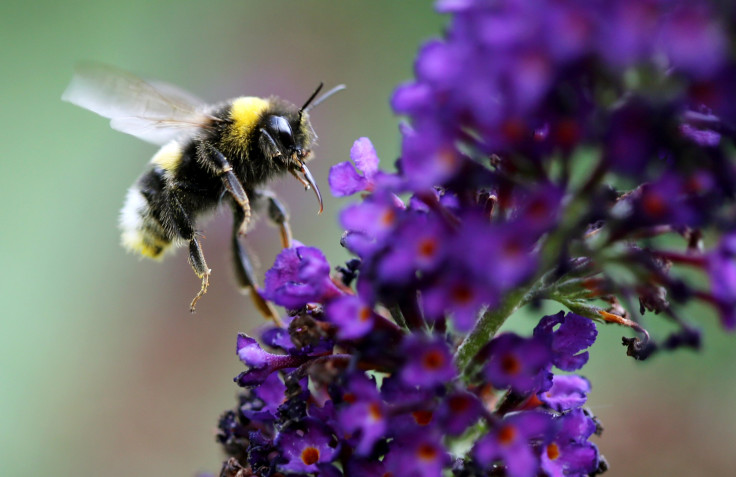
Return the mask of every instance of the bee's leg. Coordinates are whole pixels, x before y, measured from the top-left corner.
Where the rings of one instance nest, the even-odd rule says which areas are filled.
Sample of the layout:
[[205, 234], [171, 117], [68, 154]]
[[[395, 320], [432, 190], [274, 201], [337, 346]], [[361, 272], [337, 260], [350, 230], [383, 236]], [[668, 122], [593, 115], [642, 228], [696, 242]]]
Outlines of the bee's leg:
[[248, 197], [240, 181], [233, 171], [232, 166], [221, 152], [211, 145], [206, 145], [207, 148], [211, 154], [200, 154], [200, 158], [207, 163], [217, 176], [221, 178], [226, 189], [235, 202], [243, 212], [243, 219], [239, 222], [240, 226], [237, 232], [241, 235], [245, 235], [252, 216], [250, 202]]
[[256, 191], [259, 200], [264, 199], [268, 201], [268, 216], [272, 223], [279, 227], [281, 239], [282, 248], [290, 248], [292, 245], [292, 232], [288, 221], [289, 219], [287, 210], [281, 201], [276, 197], [272, 191], [263, 189]]
[[189, 261], [197, 276], [202, 279], [201, 289], [190, 303], [190, 311], [194, 313], [196, 304], [201, 297], [206, 293], [209, 283], [209, 277], [211, 270], [207, 266], [199, 240], [194, 236], [189, 242]]
[[263, 298], [258, 291], [254, 270], [245, 248], [240, 242], [239, 237], [239, 232], [245, 219], [244, 211], [235, 204], [233, 208], [234, 217], [233, 230], [231, 240], [232, 245], [233, 261], [236, 278], [240, 287], [244, 290], [248, 291], [257, 309], [268, 319], [273, 320], [276, 325], [283, 326], [278, 314], [274, 306]]
[[171, 221], [176, 229], [180, 237], [189, 242], [189, 262], [198, 277], [203, 280], [200, 290], [190, 304], [190, 311], [194, 313], [196, 304], [201, 297], [206, 293], [209, 283], [209, 277], [211, 272], [206, 263], [200, 242], [196, 235], [193, 222], [183, 207], [181, 202], [177, 196], [177, 191], [175, 190], [170, 194], [171, 212]]

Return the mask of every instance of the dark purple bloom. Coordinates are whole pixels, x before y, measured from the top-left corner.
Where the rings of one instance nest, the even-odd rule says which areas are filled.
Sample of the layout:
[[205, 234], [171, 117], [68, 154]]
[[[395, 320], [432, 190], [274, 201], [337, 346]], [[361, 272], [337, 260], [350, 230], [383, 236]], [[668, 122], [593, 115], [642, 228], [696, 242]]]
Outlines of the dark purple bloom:
[[265, 289], [263, 294], [265, 298], [277, 304], [293, 309], [297, 309], [311, 302], [317, 302], [341, 294], [329, 278], [330, 266], [321, 251], [313, 247], [297, 246], [293, 248], [285, 249], [277, 256], [273, 267], [265, 273]]
[[[531, 219], [530, 217], [501, 225], [493, 225], [479, 216], [470, 216], [465, 218], [458, 234], [459, 238], [454, 244], [451, 253], [458, 258], [478, 283], [486, 288], [486, 298], [492, 293], [498, 296], [502, 292], [520, 285], [532, 275], [537, 266], [537, 258], [532, 249], [539, 233], [541, 222]], [[492, 305], [495, 301], [486, 302]]]
[[286, 387], [281, 380], [278, 373], [271, 373], [262, 383], [253, 389], [253, 396], [257, 399], [257, 403], [252, 401], [243, 404], [240, 408], [244, 416], [250, 419], [260, 421], [267, 421], [276, 419], [276, 414], [279, 406], [284, 403]]
[[290, 429], [279, 434], [275, 443], [285, 461], [279, 467], [285, 471], [307, 473], [317, 472], [319, 464], [332, 462], [337, 456], [338, 449], [333, 445], [332, 432], [318, 421], [308, 418], [301, 421], [305, 429]]
[[604, 153], [607, 162], [612, 169], [623, 174], [635, 176], [642, 174], [653, 161], [658, 157], [659, 135], [663, 134], [658, 128], [657, 116], [665, 113], [658, 110], [641, 98], [632, 98], [613, 112], [607, 132]]
[[581, 407], [586, 401], [591, 388], [590, 383], [586, 378], [575, 375], [554, 375], [551, 389], [538, 394], [539, 399], [552, 409], [559, 412]]
[[436, 413], [436, 417], [440, 427], [447, 435], [457, 436], [461, 434], [479, 419], [483, 408], [482, 404], [476, 396], [466, 391], [457, 391], [445, 397]]
[[234, 379], [241, 386], [252, 386], [261, 384], [268, 378], [270, 374], [277, 370], [285, 368], [295, 367], [303, 363], [307, 358], [303, 357], [284, 355], [277, 355], [269, 353], [262, 349], [256, 340], [244, 334], [239, 334], [237, 341], [237, 352], [239, 359], [250, 368]]
[[[359, 195], [360, 201], [341, 210], [342, 245], [357, 257], [332, 282], [329, 263], [318, 249], [300, 245], [282, 252], [266, 276], [264, 298], [291, 309], [288, 329], [271, 328], [262, 334], [262, 345], [283, 354], [272, 354], [244, 334], [238, 338], [238, 356], [249, 368], [236, 379], [244, 389], [238, 407], [221, 418], [218, 438], [231, 458], [223, 473], [346, 476], [391, 475], [413, 477], [499, 475], [514, 477], [589, 475], [606, 469], [595, 445], [589, 441], [598, 424], [583, 408], [592, 385], [578, 375], [552, 375], [552, 365], [564, 371], [578, 371], [587, 361], [598, 331], [589, 316], [635, 329], [640, 336], [624, 340], [629, 354], [642, 359], [653, 352], [700, 345], [700, 334], [675, 307], [686, 300], [702, 300], [716, 307], [726, 328], [736, 328], [736, 240], [733, 204], [736, 193], [736, 170], [732, 159], [736, 114], [733, 13], [711, 1], [616, 0], [592, 2], [577, 0], [439, 0], [437, 10], [453, 13], [443, 37], [425, 43], [414, 59], [415, 79], [397, 88], [390, 102], [396, 113], [406, 115], [396, 174], [381, 173], [375, 147], [366, 137], [356, 140], [350, 152], [351, 161], [332, 166], [329, 179], [334, 196]], [[531, 337], [493, 333], [516, 309], [552, 298], [585, 316], [563, 312], [541, 318]], [[642, 312], [666, 315], [680, 328], [663, 342], [627, 316], [637, 296]], [[675, 267], [695, 266], [709, 274], [709, 290], [690, 284]], [[702, 255], [702, 242], [720, 238], [718, 246]], [[664, 249], [678, 244], [685, 252]]]
[[348, 378], [343, 396], [344, 404], [338, 414], [338, 423], [343, 433], [347, 435], [352, 435], [358, 432], [357, 443], [354, 448], [358, 454], [365, 456], [370, 453], [376, 441], [386, 436], [388, 413], [386, 408], [376, 387], [376, 383], [362, 374], [355, 374]]
[[329, 178], [329, 182], [333, 195], [337, 197], [351, 195], [361, 191], [372, 191], [375, 185], [374, 177], [378, 172], [378, 167], [379, 159], [370, 139], [364, 137], [355, 141], [350, 153], [351, 158], [357, 168], [363, 175], [358, 174], [352, 164], [348, 162], [343, 162], [335, 165], [330, 169]]
[[522, 229], [530, 235], [535, 238], [542, 234], [547, 232], [557, 224], [560, 209], [564, 193], [559, 187], [545, 184], [535, 189], [528, 194], [519, 201], [518, 223], [513, 224], [515, 228]]
[[498, 299], [498, 291], [487, 286], [469, 273], [464, 273], [450, 269], [438, 277], [422, 294], [423, 304], [427, 319], [435, 321], [449, 314], [455, 327], [460, 331], [468, 331], [476, 321], [483, 306], [496, 304]]
[[721, 134], [711, 129], [700, 129], [688, 124], [682, 124], [680, 127], [680, 132], [682, 136], [701, 146], [708, 147], [715, 147], [719, 145], [721, 141]]
[[400, 166], [404, 176], [407, 180], [407, 186], [414, 190], [430, 189], [437, 184], [443, 184], [459, 172], [465, 160], [453, 145], [452, 138], [447, 136], [441, 129], [437, 128], [432, 130], [423, 130], [421, 134], [417, 131], [411, 132], [405, 132], [402, 145], [402, 151]]
[[434, 215], [424, 214], [414, 214], [403, 221], [392, 236], [392, 245], [381, 257], [378, 266], [378, 275], [384, 283], [403, 283], [416, 277], [417, 273], [421, 274], [433, 271], [441, 262], [447, 251], [446, 234], [443, 226]]
[[492, 340], [488, 348], [489, 358], [484, 370], [485, 376], [492, 385], [498, 389], [504, 389], [509, 387], [518, 393], [525, 394], [547, 390], [551, 385], [551, 374], [548, 370], [553, 354], [544, 340], [536, 337], [527, 339], [510, 333], [500, 335]]
[[376, 477], [374, 476], [390, 477], [390, 474], [386, 470], [382, 461], [372, 461], [362, 460], [358, 458], [351, 458], [346, 465], [345, 474], [346, 476], [357, 477]]
[[669, 225], [679, 227], [689, 226], [694, 227], [698, 226], [704, 216], [703, 211], [699, 211], [695, 205], [687, 200], [689, 195], [695, 195], [703, 192], [705, 188], [698, 184], [697, 176], [689, 180], [671, 173], [666, 173], [656, 181], [645, 184], [630, 194], [626, 202], [630, 202], [634, 209], [626, 217], [626, 223], [622, 226], [631, 228], [631, 222], [644, 226]]
[[697, 1], [683, 4], [668, 16], [663, 24], [660, 39], [662, 46], [675, 69], [698, 77], [708, 76], [716, 71], [726, 61], [728, 39], [719, 22], [710, 10], [708, 2], [702, 1]]
[[[412, 385], [408, 385], [404, 382], [403, 376], [393, 375], [383, 379], [381, 387], [381, 394], [383, 399], [387, 404], [397, 406], [408, 406], [421, 407], [422, 403], [433, 400], [439, 388], [435, 389], [421, 388]], [[400, 422], [397, 428], [397, 433], [401, 434], [405, 433], [405, 429], [400, 428], [404, 424]], [[392, 426], [397, 423], [398, 419], [391, 419]]]
[[336, 325], [338, 329], [337, 334], [338, 339], [352, 340], [360, 338], [370, 332], [374, 325], [375, 316], [372, 308], [358, 297], [354, 295], [344, 295], [333, 300], [326, 306], [326, 315], [329, 321]]
[[402, 204], [393, 194], [373, 194], [361, 203], [348, 206], [340, 213], [340, 222], [349, 234], [356, 234], [361, 239], [345, 243], [348, 248], [362, 258], [366, 257], [382, 245], [382, 240], [389, 235], [398, 223], [404, 209]]
[[455, 378], [457, 374], [447, 343], [440, 339], [429, 340], [414, 334], [405, 338], [402, 349], [407, 361], [401, 372], [401, 378], [406, 385], [431, 388], [432, 387], [446, 384]]
[[485, 468], [498, 461], [506, 466], [506, 475], [513, 477], [532, 477], [536, 475], [539, 468], [539, 459], [530, 441], [546, 437], [551, 430], [551, 416], [544, 413], [529, 411], [508, 416], [486, 435], [477, 441], [473, 449], [473, 454], [476, 460]]
[[443, 468], [449, 463], [450, 457], [441, 443], [439, 436], [431, 432], [423, 432], [404, 436], [393, 441], [389, 452], [384, 459], [385, 466], [393, 475], [411, 477], [441, 477]]
[[544, 316], [534, 330], [534, 336], [547, 341], [553, 354], [552, 362], [558, 368], [565, 371], [574, 371], [581, 368], [588, 360], [589, 355], [587, 351], [581, 352], [593, 344], [597, 335], [595, 323], [588, 319], [573, 313], [565, 313], [561, 311], [554, 315]]
[[[610, 2], [610, 6], [598, 14], [596, 27], [600, 28], [600, 32], [598, 48], [601, 55], [613, 68], [623, 69], [636, 63], [649, 59], [654, 51], [653, 32], [657, 31], [661, 20], [655, 2], [650, 0], [640, 1], [620, 1]], [[616, 45], [615, 49], [612, 45]]]
[[[290, 354], [296, 353], [296, 347], [291, 340], [288, 330], [284, 328], [273, 326], [275, 327], [270, 327], [264, 330], [261, 335], [261, 340], [264, 345], [271, 348], [285, 351]], [[290, 316], [285, 320], [285, 325], [288, 325], [293, 320]]]
[[259, 369], [269, 366], [273, 362], [286, 357], [284, 356], [271, 354], [262, 349], [260, 345], [255, 339], [243, 334], [239, 334], [237, 340], [237, 353], [240, 360], [250, 368]]
[[586, 440], [596, 431], [596, 423], [580, 409], [576, 409], [555, 418], [554, 424], [556, 431], [552, 441], [547, 444], [541, 454], [541, 465], [543, 470], [552, 477], [560, 477], [572, 475], [578, 475], [583, 476], [588, 475], [598, 468], [599, 456], [597, 447]]
[[721, 321], [725, 329], [732, 330], [736, 328], [736, 233], [732, 232], [723, 237], [716, 248], [707, 256], [707, 268], [711, 284], [711, 293], [715, 304], [720, 313]]

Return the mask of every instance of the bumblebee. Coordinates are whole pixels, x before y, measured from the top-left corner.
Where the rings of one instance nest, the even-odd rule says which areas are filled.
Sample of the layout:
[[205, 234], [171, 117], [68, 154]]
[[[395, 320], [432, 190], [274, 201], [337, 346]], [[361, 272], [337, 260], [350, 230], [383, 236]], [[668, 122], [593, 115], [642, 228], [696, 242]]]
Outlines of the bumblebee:
[[321, 214], [323, 207], [321, 194], [306, 164], [312, 157], [312, 149], [317, 137], [310, 123], [308, 111], [344, 86], [340, 85], [315, 100], [322, 88], [322, 83], [300, 108], [277, 97], [239, 97], [213, 106], [172, 85], [156, 81], [147, 81], [115, 68], [97, 64], [83, 64], [78, 67], [70, 84], [62, 95], [62, 99], [110, 119], [113, 128], [160, 146], [145, 171], [128, 191], [119, 221], [124, 247], [147, 258], [161, 259], [167, 251], [187, 244], [189, 261], [202, 285], [189, 306], [194, 311], [196, 303], [207, 291], [211, 270], [205, 261], [197, 222], [224, 202], [232, 209], [234, 221], [231, 243], [236, 277], [240, 286], [250, 291], [257, 308], [268, 317], [278, 321], [275, 311], [258, 293], [252, 264], [238, 237], [245, 235], [252, 218], [252, 211], [266, 208], [268, 216], [279, 228], [283, 247], [291, 247], [291, 233], [285, 208], [266, 186], [276, 176], [290, 173], [315, 193]]

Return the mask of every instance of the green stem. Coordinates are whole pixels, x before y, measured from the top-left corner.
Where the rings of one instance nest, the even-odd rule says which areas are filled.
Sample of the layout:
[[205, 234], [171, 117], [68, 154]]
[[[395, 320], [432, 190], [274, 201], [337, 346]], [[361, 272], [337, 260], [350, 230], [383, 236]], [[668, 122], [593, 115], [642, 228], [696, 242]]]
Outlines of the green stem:
[[501, 326], [510, 315], [525, 303], [525, 298], [529, 289], [527, 288], [522, 288], [508, 294], [500, 306], [487, 309], [476, 323], [472, 331], [468, 334], [460, 345], [455, 355], [455, 362], [462, 374], [466, 374], [469, 366], [474, 356], [480, 351], [483, 346], [491, 340]]

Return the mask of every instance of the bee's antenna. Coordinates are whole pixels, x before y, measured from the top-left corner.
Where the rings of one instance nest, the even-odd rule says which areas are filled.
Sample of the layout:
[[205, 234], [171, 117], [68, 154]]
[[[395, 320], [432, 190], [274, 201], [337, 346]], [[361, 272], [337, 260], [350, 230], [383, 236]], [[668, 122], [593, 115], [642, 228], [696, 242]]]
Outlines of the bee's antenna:
[[320, 83], [316, 89], [307, 100], [304, 104], [299, 110], [299, 117], [301, 118], [302, 114], [304, 111], [308, 111], [307, 109], [310, 104], [321, 90], [323, 88], [323, 84], [321, 81]]
[[299, 114], [300, 118], [303, 112], [308, 112], [326, 99], [331, 96], [337, 92], [342, 90], [346, 88], [345, 84], [338, 85], [331, 89], [315, 100], [314, 99], [321, 90], [323, 86], [321, 82], [314, 92], [300, 109]]
[[325, 93], [317, 99], [310, 105], [303, 110], [309, 111], [334, 94], [342, 90], [346, 89], [346, 87], [343, 83], [334, 87]]

